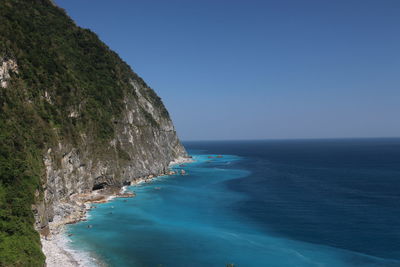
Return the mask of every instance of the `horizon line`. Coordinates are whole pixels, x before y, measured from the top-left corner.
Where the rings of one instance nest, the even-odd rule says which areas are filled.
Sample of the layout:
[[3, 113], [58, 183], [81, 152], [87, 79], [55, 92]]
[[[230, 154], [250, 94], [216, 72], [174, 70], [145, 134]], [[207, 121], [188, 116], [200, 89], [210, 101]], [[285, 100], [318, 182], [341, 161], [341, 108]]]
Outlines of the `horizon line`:
[[295, 138], [266, 138], [244, 139], [181, 139], [181, 142], [203, 142], [208, 141], [212, 142], [219, 141], [272, 141], [286, 141], [307, 140], [343, 140], [364, 139], [400, 139], [400, 136], [394, 136], [390, 137], [325, 137]]

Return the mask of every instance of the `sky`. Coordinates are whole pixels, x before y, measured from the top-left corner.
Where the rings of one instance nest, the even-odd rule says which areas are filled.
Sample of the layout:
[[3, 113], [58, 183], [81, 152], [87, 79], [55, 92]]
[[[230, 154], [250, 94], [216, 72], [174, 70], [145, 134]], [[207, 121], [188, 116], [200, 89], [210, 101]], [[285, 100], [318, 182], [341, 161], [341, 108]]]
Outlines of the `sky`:
[[79, 26], [91, 29], [158, 93], [168, 109], [180, 137], [184, 140], [275, 139], [369, 137], [400, 137], [400, 0], [283, 0], [134, 0], [56, 0], [57, 4], [66, 10]]

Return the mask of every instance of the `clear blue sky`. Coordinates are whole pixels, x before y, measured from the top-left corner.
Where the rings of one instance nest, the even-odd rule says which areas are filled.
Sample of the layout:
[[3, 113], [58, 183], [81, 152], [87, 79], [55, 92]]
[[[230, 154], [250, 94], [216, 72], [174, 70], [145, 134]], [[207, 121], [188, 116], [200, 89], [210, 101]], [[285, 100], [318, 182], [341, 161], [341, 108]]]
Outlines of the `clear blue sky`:
[[283, 0], [265, 1], [247, 0], [117, 0], [55, 0], [79, 25], [92, 30], [127, 62], [160, 96], [169, 110], [182, 140], [215, 139], [325, 138], [338, 137], [400, 137], [400, 0]]

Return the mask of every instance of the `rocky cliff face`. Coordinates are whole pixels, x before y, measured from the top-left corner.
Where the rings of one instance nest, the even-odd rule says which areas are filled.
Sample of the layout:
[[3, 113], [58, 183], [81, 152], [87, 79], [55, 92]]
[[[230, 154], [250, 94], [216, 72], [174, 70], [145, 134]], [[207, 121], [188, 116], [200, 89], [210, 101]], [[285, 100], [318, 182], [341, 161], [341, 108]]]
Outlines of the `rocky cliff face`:
[[161, 100], [149, 86], [123, 61], [89, 30], [80, 28], [59, 8], [49, 0], [2, 0], [0, 7], [0, 216], [0, 266], [39, 266], [45, 261], [40, 251], [40, 240], [33, 227], [36, 220], [36, 229], [43, 230], [54, 217], [63, 215], [62, 207], [67, 206], [73, 196], [105, 187], [118, 188], [141, 177], [153, 176], [165, 173], [169, 163], [177, 158], [187, 156], [186, 151], [179, 141], [169, 115]]
[[[124, 96], [122, 114], [113, 120], [115, 134], [108, 142], [99, 144], [88, 139], [85, 133], [81, 133], [76, 145], [59, 139], [57, 146], [49, 147], [43, 157], [46, 173], [46, 180], [44, 186], [44, 200], [34, 205], [34, 211], [36, 215], [36, 226], [38, 230], [45, 228], [55, 215], [61, 215], [65, 212], [61, 203], [68, 203], [70, 195], [85, 193], [106, 187], [121, 187], [129, 184], [139, 178], [162, 175], [168, 173], [168, 166], [171, 161], [181, 157], [187, 157], [187, 153], [178, 138], [172, 122], [165, 112], [156, 107], [145, 97], [150, 89], [131, 79], [132, 91]], [[69, 116], [79, 117], [79, 110], [73, 110]]]

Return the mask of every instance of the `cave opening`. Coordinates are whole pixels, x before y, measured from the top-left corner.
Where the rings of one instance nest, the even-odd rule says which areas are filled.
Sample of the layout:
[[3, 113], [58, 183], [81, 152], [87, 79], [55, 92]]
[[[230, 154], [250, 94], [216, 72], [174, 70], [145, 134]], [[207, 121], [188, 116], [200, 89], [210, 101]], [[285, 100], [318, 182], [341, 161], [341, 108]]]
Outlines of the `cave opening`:
[[102, 189], [106, 187], [107, 185], [107, 183], [106, 182], [102, 182], [104, 183], [94, 184], [92, 189], [93, 191]]

